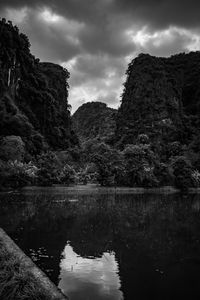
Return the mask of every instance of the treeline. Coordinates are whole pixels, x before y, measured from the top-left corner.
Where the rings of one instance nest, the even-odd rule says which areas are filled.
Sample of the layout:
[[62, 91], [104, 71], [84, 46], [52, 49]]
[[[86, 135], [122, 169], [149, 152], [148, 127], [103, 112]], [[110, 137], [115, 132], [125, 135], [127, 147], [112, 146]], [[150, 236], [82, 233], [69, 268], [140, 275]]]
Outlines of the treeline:
[[117, 186], [140, 187], [157, 187], [169, 185], [175, 186], [186, 191], [190, 187], [200, 187], [200, 172], [197, 166], [193, 165], [191, 155], [188, 149], [183, 149], [180, 144], [175, 142], [171, 144], [168, 161], [162, 161], [146, 134], [140, 134], [135, 144], [127, 144], [122, 151], [96, 139], [89, 140], [83, 143], [81, 147], [74, 147], [64, 151], [53, 152], [49, 151], [35, 157], [28, 163], [18, 160], [1, 161], [0, 170], [0, 181], [2, 186], [16, 188], [27, 185], [38, 185], [49, 186], [53, 184], [78, 184], [97, 183], [103, 186]]

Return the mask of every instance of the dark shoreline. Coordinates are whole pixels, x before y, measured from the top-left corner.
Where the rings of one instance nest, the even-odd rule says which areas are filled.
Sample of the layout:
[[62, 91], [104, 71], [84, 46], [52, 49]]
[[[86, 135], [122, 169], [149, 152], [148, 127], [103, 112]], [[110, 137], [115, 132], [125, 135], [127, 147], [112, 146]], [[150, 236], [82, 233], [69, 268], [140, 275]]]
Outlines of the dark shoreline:
[[89, 184], [87, 185], [76, 185], [68, 186], [64, 185], [42, 186], [28, 186], [18, 189], [6, 189], [0, 190], [0, 194], [9, 193], [25, 193], [34, 191], [36, 192], [40, 192], [49, 190], [50, 191], [55, 190], [53, 191], [58, 191], [61, 189], [66, 192], [69, 193], [74, 193], [74, 192], [87, 194], [96, 193], [106, 193], [128, 194], [126, 193], [135, 194], [162, 194], [187, 193], [194, 193], [199, 194], [200, 192], [200, 188], [189, 188], [185, 191], [186, 190], [182, 191], [172, 186], [166, 186], [153, 188], [133, 187], [103, 187], [96, 184]]

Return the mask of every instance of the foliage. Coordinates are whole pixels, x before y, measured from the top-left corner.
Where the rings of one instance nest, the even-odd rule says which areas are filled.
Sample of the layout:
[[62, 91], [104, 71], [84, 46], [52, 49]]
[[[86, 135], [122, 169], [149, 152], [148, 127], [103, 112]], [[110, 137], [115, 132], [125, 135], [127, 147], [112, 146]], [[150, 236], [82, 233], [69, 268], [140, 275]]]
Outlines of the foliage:
[[37, 165], [38, 169], [37, 176], [37, 184], [40, 185], [49, 186], [53, 184], [57, 184], [59, 183], [66, 184], [75, 183], [76, 181], [76, 173], [73, 167], [66, 163], [62, 164], [57, 155], [53, 152], [49, 151], [49, 152], [44, 153], [37, 158]]
[[150, 148], [150, 144], [137, 144], [135, 145], [127, 145], [123, 152], [125, 158], [126, 166], [126, 174], [127, 184], [130, 186], [156, 186], [158, 183], [156, 178], [154, 174], [154, 162], [155, 158], [154, 154]]
[[15, 160], [22, 161], [25, 153], [25, 146], [20, 136], [7, 136], [3, 138], [2, 139], [0, 143], [0, 159], [7, 160], [5, 161], [11, 160]]
[[[166, 58], [154, 57], [147, 54], [141, 54], [130, 63], [126, 72], [127, 76], [124, 86], [121, 105], [117, 113], [116, 120], [116, 135], [115, 139], [118, 146], [122, 147], [126, 144], [134, 144], [137, 140], [138, 134], [147, 134], [155, 147], [157, 147], [158, 151], [163, 150], [158, 154], [165, 155], [165, 145], [168, 144], [172, 146], [179, 143], [179, 150], [185, 144], [191, 142], [192, 135], [196, 135], [200, 126], [199, 122], [200, 108], [198, 94], [199, 96], [199, 76], [198, 67], [200, 63], [200, 52], [192, 52], [184, 55], [184, 53]], [[180, 153], [175, 155], [181, 155]]]
[[34, 184], [36, 181], [38, 169], [32, 162], [27, 163], [23, 163], [16, 160], [14, 161], [9, 160], [8, 162], [2, 161], [0, 159], [0, 187], [6, 187], [19, 188], [26, 185], [30, 184]]
[[123, 176], [124, 170], [123, 158], [121, 153], [117, 150], [112, 148], [108, 145], [102, 142], [101, 143], [93, 145], [92, 150], [91, 161], [96, 165], [97, 171], [97, 180], [100, 184], [104, 186], [108, 185], [109, 186], [113, 185], [120, 184], [120, 180]]
[[115, 120], [116, 110], [108, 107], [105, 103], [97, 102], [88, 102], [79, 107], [72, 117], [74, 128], [79, 138], [83, 142], [96, 138], [100, 141], [104, 141], [105, 142], [109, 140], [113, 137], [115, 130]]
[[53, 299], [52, 295], [50, 291], [44, 288], [44, 286], [38, 279], [30, 270], [20, 255], [16, 255], [16, 251], [10, 251], [5, 245], [5, 243], [2, 238], [0, 241], [0, 298], [3, 299], [16, 300], [27, 299], [32, 300], [37, 299], [41, 299], [45, 300], [49, 299]]
[[159, 187], [160, 186], [174, 185], [174, 180], [173, 171], [169, 164], [161, 162], [156, 162], [155, 165], [154, 172], [155, 176], [159, 183]]
[[30, 44], [28, 39], [25, 35], [20, 33], [17, 27], [3, 18], [0, 22], [1, 39], [0, 44], [0, 156], [1, 162], [0, 179], [1, 185], [19, 187], [26, 184], [51, 185], [57, 183], [63, 184], [96, 182], [104, 186], [121, 185], [147, 187], [174, 184], [181, 189], [192, 186], [199, 186], [200, 158], [200, 138], [199, 134], [200, 126], [200, 77], [199, 73], [200, 59], [200, 52], [184, 53], [166, 58], [153, 57], [147, 54], [141, 54], [129, 64], [120, 107], [117, 111], [100, 102], [91, 102], [83, 104], [73, 115], [74, 128], [73, 129], [68, 100], [68, 88], [69, 72], [61, 66], [50, 63], [41, 63], [30, 52]]
[[195, 187], [200, 187], [200, 172], [198, 170], [194, 170], [193, 172], [192, 170], [191, 178], [192, 176], [193, 183]]
[[173, 173], [175, 177], [175, 185], [179, 188], [183, 190], [187, 190], [188, 187], [192, 187], [194, 184], [192, 178], [192, 167], [190, 163], [187, 159], [186, 157], [182, 156], [175, 158], [173, 162], [172, 163]]
[[54, 149], [65, 149], [78, 143], [77, 137], [72, 129], [70, 110], [67, 99], [68, 97], [68, 87], [69, 72], [61, 66], [51, 63], [41, 63], [30, 53], [30, 44], [28, 39], [25, 34], [20, 33], [17, 27], [12, 25], [12, 23], [2, 19], [0, 23], [1, 40], [0, 41], [0, 137], [9, 136], [20, 136], [25, 145], [26, 153], [30, 158], [37, 155], [46, 150], [46, 146], [50, 146]]
[[59, 173], [59, 169], [58, 167], [59, 163], [56, 156], [53, 152], [42, 153], [38, 158], [37, 156], [37, 166], [39, 170], [38, 171], [38, 184], [41, 185], [52, 185], [52, 184], [57, 182], [58, 180]]
[[76, 174], [78, 183], [81, 184], [93, 183], [97, 183], [98, 179], [98, 171], [96, 165], [93, 163], [87, 163], [86, 165], [79, 169], [77, 173]]
[[59, 172], [58, 175], [58, 183], [67, 184], [76, 183], [77, 177], [77, 175], [73, 167], [67, 164], [65, 164]]

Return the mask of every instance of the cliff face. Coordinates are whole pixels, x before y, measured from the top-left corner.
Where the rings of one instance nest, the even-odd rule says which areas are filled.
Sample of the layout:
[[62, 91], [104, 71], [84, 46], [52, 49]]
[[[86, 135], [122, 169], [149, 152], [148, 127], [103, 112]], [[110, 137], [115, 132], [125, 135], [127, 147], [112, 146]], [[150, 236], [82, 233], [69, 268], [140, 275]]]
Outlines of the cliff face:
[[29, 74], [24, 82], [20, 82], [19, 93], [16, 101], [21, 111], [29, 118], [35, 129], [39, 131], [43, 135], [50, 146], [57, 149], [65, 149], [71, 145], [75, 144], [77, 140], [72, 130], [70, 112], [70, 108], [67, 101], [68, 95], [67, 87], [68, 88], [67, 80], [69, 76], [69, 74], [67, 70], [58, 65], [50, 63], [39, 63], [34, 73]]
[[64, 149], [78, 142], [76, 137], [72, 130], [70, 112], [68, 102], [68, 86], [67, 81], [69, 74], [67, 70], [58, 65], [47, 63], [40, 63], [30, 52], [30, 44], [27, 37], [23, 34], [19, 33], [18, 28], [10, 22], [6, 23], [5, 19], [0, 20], [0, 137], [12, 135], [21, 137], [26, 146], [26, 150], [31, 154], [36, 154], [48, 145], [54, 149]]
[[82, 141], [94, 138], [98, 138], [99, 140], [106, 141], [110, 139], [113, 135], [115, 131], [115, 117], [117, 110], [107, 107], [106, 103], [96, 102], [88, 102], [79, 107], [72, 117], [75, 130], [78, 136]]
[[129, 64], [126, 81], [124, 85], [124, 91], [122, 97], [122, 102], [117, 115], [116, 141], [120, 144], [133, 143], [136, 141], [139, 134], [146, 134], [150, 137], [151, 141], [158, 142], [171, 142], [175, 141], [186, 142], [188, 137], [191, 136], [191, 127], [187, 124], [196, 123], [200, 115], [200, 102], [198, 97], [200, 90], [199, 79], [200, 81], [200, 52], [176, 55], [169, 58], [161, 58], [155, 57], [145, 54], [141, 54]]

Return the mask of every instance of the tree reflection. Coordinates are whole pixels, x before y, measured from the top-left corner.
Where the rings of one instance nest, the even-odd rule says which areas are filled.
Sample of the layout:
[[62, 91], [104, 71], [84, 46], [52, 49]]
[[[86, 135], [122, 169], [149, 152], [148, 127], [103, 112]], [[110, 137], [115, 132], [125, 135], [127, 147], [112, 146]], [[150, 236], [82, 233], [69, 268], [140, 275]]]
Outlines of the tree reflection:
[[[58, 190], [49, 189], [45, 191], [1, 196], [0, 224], [17, 242], [22, 249], [35, 260], [38, 265], [45, 271], [56, 284], [61, 271], [61, 281], [69, 275], [69, 270], [64, 268], [62, 264], [60, 269], [60, 262], [68, 261], [70, 257], [78, 259], [78, 265], [83, 266], [87, 262], [92, 269], [88, 269], [88, 274], [86, 286], [90, 284], [90, 290], [94, 292], [94, 283], [89, 282], [91, 273], [99, 279], [100, 275], [95, 275], [96, 269], [100, 262], [104, 268], [96, 272], [102, 275], [106, 264], [105, 255], [109, 260], [108, 267], [112, 270], [112, 261], [118, 262], [118, 269], [114, 273], [119, 275], [122, 291], [125, 299], [133, 299], [133, 294], [138, 299], [172, 299], [176, 296], [177, 300], [181, 294], [186, 295], [190, 298], [199, 293], [200, 297], [200, 288], [197, 283], [200, 273], [200, 200], [199, 195], [145, 195], [140, 195], [105, 193], [86, 194], [82, 193], [71, 195]], [[78, 276], [82, 274], [82, 270], [73, 267], [76, 281]], [[99, 296], [101, 289], [97, 284]], [[84, 289], [80, 279], [80, 288]], [[64, 257], [61, 255], [65, 248]], [[68, 201], [75, 198], [77, 201]], [[66, 247], [67, 241], [71, 242]], [[115, 290], [119, 290], [119, 286]]]

